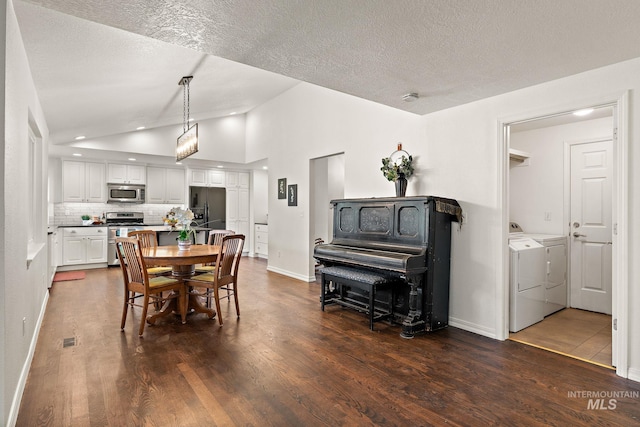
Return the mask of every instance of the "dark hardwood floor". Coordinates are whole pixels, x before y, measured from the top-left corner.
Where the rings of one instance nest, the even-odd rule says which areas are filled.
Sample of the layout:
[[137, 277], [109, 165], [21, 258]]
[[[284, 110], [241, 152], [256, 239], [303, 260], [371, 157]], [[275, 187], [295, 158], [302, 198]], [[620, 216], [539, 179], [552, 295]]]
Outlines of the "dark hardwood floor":
[[[222, 303], [223, 326], [201, 314], [191, 315], [183, 326], [177, 317], [162, 318], [153, 326], [146, 326], [143, 339], [136, 336], [140, 310], [131, 311], [124, 333], [119, 328], [122, 304], [121, 271], [117, 268], [89, 270], [85, 280], [54, 283], [17, 420], [17, 426], [193, 426], [234, 425], [257, 426], [374, 425], [407, 426], [448, 425], [480, 426], [485, 425], [627, 426], [640, 424], [640, 384], [616, 376], [611, 370], [511, 341], [501, 342], [452, 328], [406, 340], [399, 337], [400, 327], [376, 322], [376, 332], [369, 331], [367, 316], [337, 307], [328, 307], [326, 313], [319, 310], [319, 284], [308, 284], [266, 271], [266, 261], [242, 258], [239, 291], [241, 318], [236, 321], [233, 304]], [[585, 394], [630, 391], [632, 396], [615, 398], [615, 409], [597, 409]], [[597, 408], [610, 408], [608, 396]], [[65, 339], [75, 339], [75, 345], [64, 346]]]

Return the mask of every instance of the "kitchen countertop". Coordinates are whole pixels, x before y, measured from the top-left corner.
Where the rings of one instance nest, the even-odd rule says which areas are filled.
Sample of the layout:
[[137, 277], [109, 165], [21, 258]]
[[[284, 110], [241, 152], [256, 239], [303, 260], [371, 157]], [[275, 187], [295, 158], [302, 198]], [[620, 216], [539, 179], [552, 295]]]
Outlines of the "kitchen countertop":
[[[156, 226], [144, 226], [144, 229], [148, 230], [152, 230], [156, 232], [176, 232], [180, 231], [179, 229], [175, 229], [167, 228], [166, 226], [162, 225], [158, 225]], [[211, 228], [203, 227], [192, 227], [191, 229], [197, 232], [200, 231], [207, 231], [212, 230]]]
[[78, 227], [105, 227], [108, 225], [103, 223], [101, 224], [96, 224], [86, 225], [78, 224], [60, 225], [55, 226], [59, 228]]

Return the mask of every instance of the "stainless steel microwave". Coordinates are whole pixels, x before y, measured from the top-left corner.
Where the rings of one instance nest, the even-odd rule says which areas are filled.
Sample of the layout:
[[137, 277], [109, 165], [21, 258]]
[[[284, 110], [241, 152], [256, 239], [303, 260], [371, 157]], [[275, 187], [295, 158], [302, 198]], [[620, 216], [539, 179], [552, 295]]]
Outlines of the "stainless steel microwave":
[[107, 184], [108, 189], [107, 202], [110, 203], [145, 203], [145, 185], [134, 185], [112, 184]]

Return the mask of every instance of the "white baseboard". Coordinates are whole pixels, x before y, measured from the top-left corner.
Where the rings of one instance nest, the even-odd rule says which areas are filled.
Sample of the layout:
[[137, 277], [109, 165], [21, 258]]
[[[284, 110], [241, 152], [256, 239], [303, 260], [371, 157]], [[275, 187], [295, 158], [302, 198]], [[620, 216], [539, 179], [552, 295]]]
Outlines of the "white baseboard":
[[484, 336], [494, 339], [498, 339], [494, 328], [489, 328], [459, 319], [451, 317], [449, 317], [449, 326], [451, 326]]
[[266, 270], [276, 273], [299, 280], [306, 282], [314, 282], [316, 279], [315, 275], [313, 276], [306, 276], [302, 275], [292, 272], [275, 267], [271, 266], [268, 266]]
[[46, 291], [38, 318], [35, 327], [34, 333], [32, 337], [27, 356], [22, 368], [7, 419], [7, 426], [14, 426], [16, 423], [21, 401], [28, 376], [35, 351], [36, 345], [46, 309], [49, 296], [49, 292]]
[[638, 382], [640, 382], [640, 369], [636, 368], [629, 368], [628, 371], [628, 379]]
[[[74, 265], [58, 266], [56, 272], [70, 271], [83, 270], [103, 268], [109, 267], [107, 263], [96, 263], [94, 264], [84, 264]], [[119, 263], [117, 266], [119, 267]]]

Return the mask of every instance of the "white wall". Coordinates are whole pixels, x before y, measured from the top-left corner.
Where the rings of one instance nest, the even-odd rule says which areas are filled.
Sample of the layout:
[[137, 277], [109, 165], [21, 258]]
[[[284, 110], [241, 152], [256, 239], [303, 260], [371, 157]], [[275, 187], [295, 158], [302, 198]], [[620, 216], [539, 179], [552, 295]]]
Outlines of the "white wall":
[[[510, 143], [512, 148], [528, 152], [531, 158], [525, 163], [512, 162], [510, 169], [510, 189], [509, 202], [510, 220], [518, 223], [528, 233], [567, 234], [567, 229], [564, 219], [565, 198], [564, 194], [565, 174], [565, 143], [608, 138], [612, 138], [613, 118], [609, 117], [534, 130], [511, 133]], [[549, 220], [545, 220], [545, 213], [550, 213]]]
[[[2, 349], [0, 353], [0, 423], [11, 425], [15, 420], [22, 391], [24, 386], [37, 336], [37, 332], [48, 296], [46, 279], [47, 269], [46, 225], [47, 221], [46, 190], [48, 129], [36, 94], [12, 3], [6, 2], [6, 19], [0, 20], [6, 23], [6, 40], [4, 31], [0, 37], [4, 38], [3, 72], [4, 82], [2, 126], [4, 140], [0, 175], [2, 196], [0, 239], [1, 244], [0, 285], [0, 340]], [[21, 207], [29, 206], [28, 169], [28, 136], [29, 116], [42, 138], [43, 148], [41, 194], [42, 208], [37, 214], [39, 226], [34, 235], [35, 245], [31, 245], [33, 260], [27, 269], [28, 248], [25, 229], [25, 215]]]
[[[379, 169], [381, 165], [381, 158], [395, 150], [397, 142], [402, 141], [409, 153], [424, 141], [424, 129], [418, 116], [313, 85], [302, 83], [269, 102], [249, 112], [247, 116], [247, 147], [258, 147], [256, 155], [248, 148], [247, 161], [264, 157], [264, 147], [269, 160], [269, 269], [303, 280], [314, 280], [313, 265], [310, 261], [313, 242], [308, 237], [296, 238], [291, 236], [310, 236], [310, 159], [317, 158], [343, 152], [345, 165], [344, 192], [345, 197], [391, 196], [395, 194], [393, 183], [386, 181]], [[298, 184], [298, 207], [289, 207], [286, 200], [277, 199], [277, 178], [287, 178], [287, 184]], [[418, 190], [410, 181], [408, 193], [415, 194]]]

